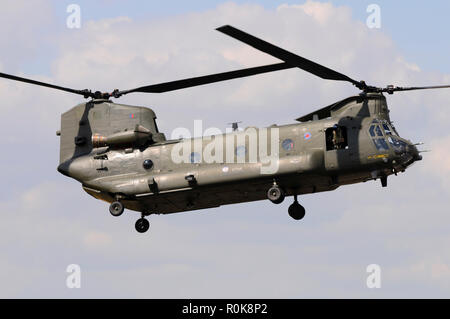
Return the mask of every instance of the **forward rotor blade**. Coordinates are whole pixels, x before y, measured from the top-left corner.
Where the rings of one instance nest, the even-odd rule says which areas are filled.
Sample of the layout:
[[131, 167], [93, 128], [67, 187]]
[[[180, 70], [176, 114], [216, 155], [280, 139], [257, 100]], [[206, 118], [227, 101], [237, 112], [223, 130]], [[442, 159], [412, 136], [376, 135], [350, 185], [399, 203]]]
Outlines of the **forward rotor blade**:
[[227, 72], [209, 75], [191, 78], [168, 82], [146, 86], [141, 87], [129, 90], [119, 91], [118, 96], [134, 92], [153, 93], [160, 93], [207, 84], [212, 83], [250, 76], [265, 73], [292, 68], [295, 66], [285, 63], [278, 63], [269, 65], [249, 68], [245, 69]]
[[385, 88], [382, 89], [381, 92], [386, 92], [390, 94], [393, 94], [394, 92], [401, 91], [421, 90], [428, 89], [435, 89], [446, 88], [450, 88], [450, 85], [440, 85], [438, 86], [434, 86], [414, 87], [398, 87], [389, 86]]
[[0, 77], [12, 80], [17, 81], [23, 82], [31, 84], [50, 88], [59, 90], [76, 94], [82, 95], [86, 98], [89, 97], [93, 97], [93, 93], [90, 91], [86, 89], [87, 90], [78, 90], [59, 86], [47, 83], [34, 80], [16, 76], [8, 74], [2, 73], [0, 73]]
[[229, 25], [226, 25], [215, 29], [225, 34], [243, 42], [257, 49], [282, 60], [290, 64], [324, 79], [344, 81], [347, 81], [362, 89], [365, 89], [365, 84], [356, 81], [345, 75], [321, 65], [297, 55], [251, 35]]

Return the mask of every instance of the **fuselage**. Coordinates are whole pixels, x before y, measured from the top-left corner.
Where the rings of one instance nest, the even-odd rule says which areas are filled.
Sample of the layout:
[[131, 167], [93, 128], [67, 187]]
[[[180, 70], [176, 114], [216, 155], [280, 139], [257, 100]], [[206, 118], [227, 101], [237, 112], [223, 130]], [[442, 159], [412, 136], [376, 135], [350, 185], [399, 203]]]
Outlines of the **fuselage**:
[[261, 128], [248, 127], [244, 130], [207, 137], [162, 141], [143, 147], [107, 147], [93, 148], [91, 152], [72, 159], [59, 167], [60, 172], [81, 182], [85, 190], [94, 197], [110, 202], [119, 196], [126, 207], [133, 210], [154, 213], [169, 213], [206, 208], [235, 203], [266, 199], [267, 188], [275, 182], [282, 187], [287, 195], [295, 195], [333, 190], [342, 185], [356, 183], [381, 178], [403, 171], [420, 157], [416, 148], [411, 142], [398, 136], [389, 119], [387, 108], [362, 103], [360, 107], [367, 107], [367, 113], [349, 104], [338, 107], [331, 116], [299, 123]]

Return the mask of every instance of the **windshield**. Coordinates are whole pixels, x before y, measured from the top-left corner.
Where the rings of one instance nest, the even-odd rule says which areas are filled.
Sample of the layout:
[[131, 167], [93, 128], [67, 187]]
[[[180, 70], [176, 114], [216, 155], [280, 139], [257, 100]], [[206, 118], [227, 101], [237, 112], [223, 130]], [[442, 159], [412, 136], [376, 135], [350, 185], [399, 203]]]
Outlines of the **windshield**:
[[385, 122], [383, 125], [383, 128], [385, 132], [386, 136], [392, 135], [392, 130]]
[[407, 147], [407, 143], [396, 138], [392, 136], [388, 136], [388, 140], [389, 142], [392, 146], [396, 152], [403, 152], [405, 151]]
[[387, 122], [381, 121], [374, 119], [369, 129], [369, 133], [377, 150], [381, 151], [385, 151], [389, 150], [388, 144], [385, 138], [388, 137], [390, 144], [393, 144], [391, 137], [395, 134], [393, 129]]
[[384, 124], [383, 122], [383, 127], [385, 131], [386, 136], [392, 135], [399, 136], [394, 126], [390, 123], [389, 122], [385, 122]]

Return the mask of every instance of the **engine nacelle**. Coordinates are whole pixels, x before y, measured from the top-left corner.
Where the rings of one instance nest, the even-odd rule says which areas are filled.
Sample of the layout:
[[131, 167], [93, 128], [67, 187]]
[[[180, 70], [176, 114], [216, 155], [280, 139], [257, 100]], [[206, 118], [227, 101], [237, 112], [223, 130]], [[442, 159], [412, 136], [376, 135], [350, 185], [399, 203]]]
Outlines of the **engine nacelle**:
[[92, 144], [93, 148], [108, 146], [122, 146], [143, 145], [152, 138], [152, 134], [150, 130], [146, 128], [141, 125], [136, 125], [134, 130], [127, 130], [109, 135], [107, 136], [103, 136], [99, 134], [94, 134], [92, 137]]

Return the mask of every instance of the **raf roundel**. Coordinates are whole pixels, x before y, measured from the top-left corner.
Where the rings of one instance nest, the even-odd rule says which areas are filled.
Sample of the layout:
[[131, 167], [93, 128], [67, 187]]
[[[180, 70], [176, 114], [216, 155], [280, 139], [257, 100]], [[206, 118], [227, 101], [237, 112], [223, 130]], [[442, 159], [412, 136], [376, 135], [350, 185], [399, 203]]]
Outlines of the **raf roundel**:
[[311, 133], [310, 132], [306, 132], [305, 134], [304, 132], [304, 138], [305, 140], [309, 140], [311, 137]]

